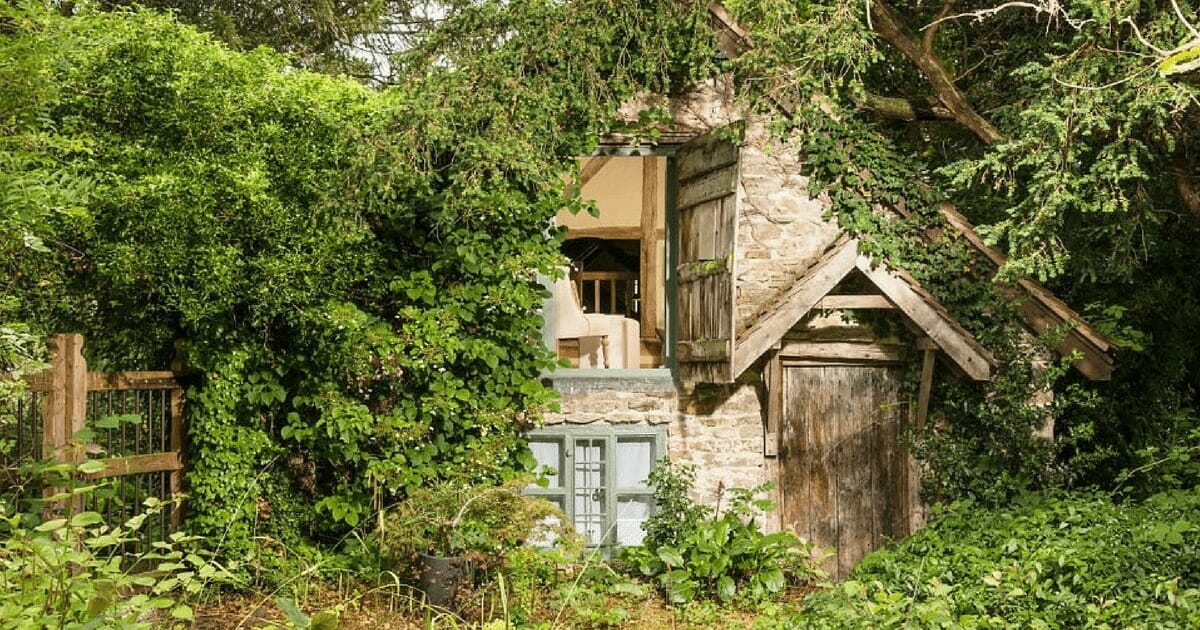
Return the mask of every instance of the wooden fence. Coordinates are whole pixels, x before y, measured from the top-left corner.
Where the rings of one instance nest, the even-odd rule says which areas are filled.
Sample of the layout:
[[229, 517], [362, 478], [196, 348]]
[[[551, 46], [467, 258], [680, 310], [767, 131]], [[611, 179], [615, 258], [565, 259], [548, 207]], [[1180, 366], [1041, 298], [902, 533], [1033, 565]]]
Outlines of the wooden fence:
[[[142, 503], [151, 496], [167, 502], [181, 495], [184, 393], [173, 371], [148, 372], [90, 373], [82, 355], [83, 337], [77, 333], [50, 337], [51, 368], [25, 379], [28, 386], [26, 396], [9, 411], [9, 422], [0, 423], [0, 439], [8, 445], [7, 452], [0, 453], [0, 463], [11, 475], [21, 463], [50, 460], [79, 464], [90, 458], [99, 460], [105, 466], [99, 472], [83, 475], [83, 480], [100, 485], [70, 506], [60, 502], [48, 508], [53, 510], [84, 509], [100, 512], [114, 526], [143, 511]], [[181, 514], [177, 501], [169, 511], [149, 518], [141, 530], [148, 541], [161, 540], [178, 527]], [[41, 494], [46, 498], [61, 492], [62, 488], [44, 487]], [[26, 487], [37, 486], [39, 479], [22, 479]]]

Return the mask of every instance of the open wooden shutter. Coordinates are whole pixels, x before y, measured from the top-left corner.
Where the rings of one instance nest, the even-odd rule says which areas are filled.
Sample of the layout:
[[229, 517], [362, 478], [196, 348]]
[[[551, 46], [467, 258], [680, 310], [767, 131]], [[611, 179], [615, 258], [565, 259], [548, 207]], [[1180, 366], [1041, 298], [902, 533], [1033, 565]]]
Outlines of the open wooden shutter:
[[679, 331], [677, 349], [681, 380], [689, 385], [699, 382], [725, 383], [731, 381], [732, 344], [735, 332], [734, 277], [738, 195], [739, 149], [732, 139], [739, 135], [740, 129], [724, 128], [712, 131], [681, 146], [678, 152], [678, 202], [680, 229], [680, 248], [678, 273], [679, 305]]

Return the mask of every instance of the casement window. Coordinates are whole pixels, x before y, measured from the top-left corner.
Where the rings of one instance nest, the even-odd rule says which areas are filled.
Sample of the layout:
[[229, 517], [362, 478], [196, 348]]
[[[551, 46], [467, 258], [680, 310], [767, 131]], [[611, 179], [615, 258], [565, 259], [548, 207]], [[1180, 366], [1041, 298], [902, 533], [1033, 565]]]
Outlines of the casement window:
[[562, 509], [591, 547], [631, 546], [641, 544], [644, 534], [641, 526], [652, 513], [654, 507], [652, 491], [646, 478], [665, 453], [666, 431], [665, 426], [634, 426], [614, 425], [597, 426], [561, 425], [534, 430], [529, 436], [529, 445], [539, 465], [556, 470], [546, 487], [532, 486], [526, 492], [553, 502]]

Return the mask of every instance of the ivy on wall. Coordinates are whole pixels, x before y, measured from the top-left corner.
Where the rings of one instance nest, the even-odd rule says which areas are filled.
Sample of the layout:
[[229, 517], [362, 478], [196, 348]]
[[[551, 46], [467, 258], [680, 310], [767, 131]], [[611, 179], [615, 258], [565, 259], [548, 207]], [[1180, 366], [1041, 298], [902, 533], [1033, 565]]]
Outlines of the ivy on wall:
[[[875, 257], [910, 270], [1002, 363], [998, 378], [987, 387], [940, 379], [926, 435], [914, 436], [917, 450], [931, 463], [930, 486], [937, 498], [969, 496], [1000, 503], [1019, 490], [1056, 486], [1113, 488], [1122, 469], [1144, 469], [1194, 448], [1200, 355], [1193, 345], [1199, 291], [1191, 251], [1200, 227], [1195, 164], [1198, 105], [1196, 83], [1161, 76], [1157, 64], [1195, 36], [1189, 18], [1168, 3], [1118, 3], [1090, 0], [1041, 5], [980, 7], [899, 0], [859, 3], [728, 0], [727, 6], [748, 30], [754, 47], [732, 65], [753, 107], [775, 115], [784, 104], [791, 115], [779, 118], [780, 133], [798, 132], [814, 182], [830, 197], [834, 217], [863, 240]], [[1027, 360], [1031, 344], [1020, 341], [1011, 302], [993, 289], [991, 264], [970, 255], [935, 210], [941, 201], [953, 202], [1008, 259], [1001, 278], [1028, 276], [1042, 280], [1120, 348], [1112, 383], [1089, 383], [1058, 364], [1037, 376]], [[1030, 394], [1050, 385], [1055, 384], [1055, 402], [1045, 407], [1028, 404]], [[1053, 444], [1029, 437], [1049, 416], [1056, 424]], [[885, 207], [909, 217], [899, 222], [883, 217]], [[1171, 483], [1187, 485], [1188, 478], [1177, 475]]]

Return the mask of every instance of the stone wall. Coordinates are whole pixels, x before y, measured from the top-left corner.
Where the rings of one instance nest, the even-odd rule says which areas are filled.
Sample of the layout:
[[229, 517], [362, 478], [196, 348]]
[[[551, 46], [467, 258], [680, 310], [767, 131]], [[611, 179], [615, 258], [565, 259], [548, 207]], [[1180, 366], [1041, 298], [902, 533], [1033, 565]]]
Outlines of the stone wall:
[[[763, 405], [759, 373], [751, 372], [734, 384], [719, 386], [701, 386], [694, 392], [679, 394], [672, 386], [656, 391], [630, 391], [591, 388], [587, 391], [569, 392], [561, 394], [561, 412], [545, 415], [545, 425], [604, 423], [618, 425], [640, 424], [667, 425], [667, 455], [673, 462], [695, 464], [697, 477], [692, 498], [705, 504], [716, 505], [720, 488], [736, 487], [751, 488], [776, 478], [775, 460], [764, 456]], [[768, 532], [777, 529], [777, 522], [767, 521]]]
[[807, 176], [803, 176], [798, 147], [770, 138], [763, 127], [764, 122], [756, 120], [748, 126], [745, 145], [741, 148], [738, 193], [737, 255], [735, 260], [737, 321], [739, 331], [749, 326], [770, 307], [773, 302], [784, 291], [839, 238], [842, 232], [835, 221], [824, 216], [828, 206], [827, 200], [810, 196]]

